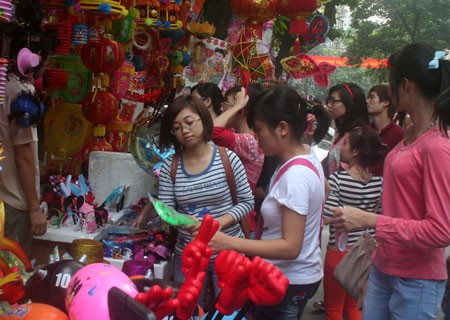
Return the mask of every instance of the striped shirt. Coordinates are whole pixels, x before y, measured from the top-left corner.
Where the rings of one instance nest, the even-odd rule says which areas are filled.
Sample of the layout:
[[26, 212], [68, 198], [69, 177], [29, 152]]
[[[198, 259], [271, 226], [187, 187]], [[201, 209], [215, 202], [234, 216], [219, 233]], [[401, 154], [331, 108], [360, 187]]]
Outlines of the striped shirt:
[[[161, 168], [159, 184], [159, 199], [172, 208], [176, 208], [177, 211], [184, 214], [191, 215], [201, 220], [204, 215], [210, 213], [215, 219], [230, 213], [236, 222], [235, 224], [220, 231], [229, 235], [237, 237], [244, 237], [240, 226], [239, 221], [253, 210], [254, 202], [252, 192], [249, 186], [245, 170], [240, 160], [236, 154], [229, 150], [227, 152], [236, 183], [237, 204], [233, 205], [232, 198], [222, 161], [216, 145], [215, 147], [210, 165], [203, 172], [196, 174], [191, 174], [187, 173], [184, 167], [183, 153], [181, 155], [176, 174], [175, 184], [173, 184], [170, 175], [172, 156], [165, 160]], [[192, 239], [191, 234], [182, 229], [179, 229], [175, 253], [181, 255], [183, 249]]]
[[[370, 180], [366, 183], [356, 180], [346, 171], [339, 171], [332, 174], [329, 179], [330, 188], [331, 188], [330, 194], [325, 204], [325, 210], [324, 214], [326, 217], [330, 217], [334, 214], [330, 211], [330, 207], [349, 206], [356, 207], [362, 210], [370, 212], [374, 212], [381, 197], [383, 181], [382, 177], [373, 175]], [[367, 229], [358, 229], [348, 233], [348, 241], [347, 245], [351, 246], [355, 244], [360, 235], [364, 233]], [[335, 246], [335, 231], [334, 227], [330, 225], [330, 231], [329, 246]], [[375, 236], [375, 230], [371, 229], [369, 233]], [[377, 208], [377, 213], [381, 213], [381, 205]]]

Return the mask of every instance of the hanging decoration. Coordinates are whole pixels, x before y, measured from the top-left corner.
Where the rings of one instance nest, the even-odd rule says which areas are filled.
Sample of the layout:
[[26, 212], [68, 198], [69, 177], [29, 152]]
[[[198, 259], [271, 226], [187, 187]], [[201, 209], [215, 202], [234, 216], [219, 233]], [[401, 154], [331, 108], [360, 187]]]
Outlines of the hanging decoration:
[[317, 64], [308, 54], [301, 53], [294, 56], [292, 56], [282, 59], [281, 62], [283, 69], [289, 73], [294, 79], [301, 79], [313, 76], [314, 80], [318, 85], [326, 87], [329, 83], [328, 75], [336, 71], [336, 67], [328, 63], [324, 62]]
[[327, 17], [316, 13], [308, 24], [307, 32], [304, 34], [300, 34], [299, 37], [301, 43], [305, 43], [311, 48], [312, 48], [324, 42], [327, 34], [329, 30], [329, 23]]
[[275, 18], [277, 14], [277, 8], [278, 0], [231, 0], [230, 2], [233, 13], [245, 21], [246, 28], [247, 32], [246, 37], [248, 39], [253, 36], [253, 30], [258, 39], [262, 39], [263, 29], [263, 24], [266, 22]]
[[328, 2], [330, 0], [305, 0], [301, 1], [295, 0], [279, 0], [277, 7], [277, 13], [284, 16], [288, 16], [290, 18], [290, 22], [289, 33], [293, 35], [297, 35], [297, 39], [294, 43], [294, 53], [300, 53], [300, 41], [299, 36], [307, 34], [308, 30], [307, 18], [313, 13], [324, 3]]
[[125, 59], [125, 53], [123, 48], [120, 43], [111, 39], [111, 35], [105, 34], [97, 41], [90, 41], [81, 48], [81, 58], [85, 66], [91, 71], [95, 73], [111, 73], [121, 67]]

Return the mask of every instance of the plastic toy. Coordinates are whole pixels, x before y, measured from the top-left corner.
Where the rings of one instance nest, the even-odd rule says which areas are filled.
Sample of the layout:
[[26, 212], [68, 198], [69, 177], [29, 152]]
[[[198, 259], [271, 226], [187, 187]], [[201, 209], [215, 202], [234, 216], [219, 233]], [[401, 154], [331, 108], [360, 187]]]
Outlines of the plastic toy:
[[[23, 282], [20, 276], [18, 267], [10, 268], [6, 261], [0, 258], [0, 269], [3, 276], [0, 280], [0, 300], [4, 301], [8, 301], [8, 303], [13, 304], [19, 302], [25, 295], [23, 287]], [[11, 239], [5, 237], [1, 245], [3, 251], [9, 251], [16, 255], [23, 263], [27, 272], [33, 271], [31, 264], [22, 248], [19, 243]]]
[[65, 304], [70, 318], [80, 320], [110, 320], [108, 305], [108, 291], [113, 287], [119, 288], [131, 297], [135, 297], [138, 293], [134, 284], [127, 276], [118, 269], [108, 264], [102, 263], [95, 263], [84, 267], [75, 273], [71, 280], [67, 289]]
[[73, 275], [79, 270], [84, 267], [84, 264], [80, 262], [72, 260], [61, 260], [39, 268], [35, 272], [28, 280], [25, 285], [25, 297], [34, 302], [43, 303], [54, 306], [64, 312], [66, 312], [65, 302], [66, 290]]
[[44, 304], [38, 303], [29, 303], [15, 306], [11, 308], [1, 315], [0, 318], [3, 320], [15, 320], [19, 319], [30, 320], [39, 320], [43, 319], [50, 320], [69, 320], [68, 316], [60, 310], [52, 306]]
[[182, 272], [184, 273], [186, 280], [181, 287], [177, 298], [180, 302], [180, 306], [176, 312], [176, 316], [181, 320], [188, 319], [195, 309], [197, 305], [202, 289], [202, 284], [205, 277], [205, 272], [209, 263], [212, 253], [212, 249], [207, 245], [219, 228], [219, 222], [213, 219], [212, 215], [206, 214], [204, 217], [198, 233], [195, 239], [185, 247], [182, 256]]
[[194, 224], [198, 224], [198, 221], [193, 220], [187, 215], [179, 213], [172, 209], [167, 206], [164, 202], [154, 199], [152, 195], [148, 193], [149, 200], [151, 201], [155, 209], [155, 210], [162, 220], [175, 227], [184, 227], [189, 226]]

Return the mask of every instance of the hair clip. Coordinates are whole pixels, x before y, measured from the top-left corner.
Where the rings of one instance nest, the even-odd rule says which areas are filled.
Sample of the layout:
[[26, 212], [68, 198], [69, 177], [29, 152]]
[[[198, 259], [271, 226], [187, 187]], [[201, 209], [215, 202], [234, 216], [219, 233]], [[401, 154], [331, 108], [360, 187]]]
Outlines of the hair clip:
[[439, 67], [439, 60], [450, 60], [450, 50], [445, 50], [443, 51], [436, 51], [433, 59], [429, 62], [428, 67], [429, 70], [438, 69]]

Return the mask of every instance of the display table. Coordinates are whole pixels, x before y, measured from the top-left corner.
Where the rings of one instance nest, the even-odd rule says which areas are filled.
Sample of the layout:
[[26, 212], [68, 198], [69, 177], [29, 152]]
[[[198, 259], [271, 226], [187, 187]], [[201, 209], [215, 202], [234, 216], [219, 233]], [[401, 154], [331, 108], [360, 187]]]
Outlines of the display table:
[[[37, 260], [37, 264], [45, 264], [49, 262], [49, 257], [57, 245], [60, 256], [69, 251], [72, 241], [76, 239], [96, 239], [96, 237], [100, 235], [101, 231], [94, 233], [86, 233], [81, 231], [76, 231], [63, 227], [59, 228], [49, 227], [44, 235], [34, 237], [32, 254]], [[160, 279], [171, 280], [172, 268], [171, 262], [167, 261], [162, 261], [154, 264], [154, 277]], [[121, 270], [126, 259], [105, 258], [110, 264]], [[115, 221], [123, 215], [123, 211], [112, 213], [112, 220]]]
[[[146, 197], [148, 192], [156, 192], [156, 180], [153, 175], [149, 175], [139, 168], [132, 157], [130, 153], [102, 152], [98, 151], [90, 153], [89, 168], [89, 182], [96, 200], [98, 203], [102, 203], [111, 192], [120, 185], [126, 184], [124, 207], [126, 207], [137, 202], [142, 197]], [[65, 227], [53, 227], [49, 226], [45, 235], [34, 237], [32, 255], [36, 259], [38, 264], [48, 264], [50, 253], [52, 253], [57, 245], [60, 256], [68, 251], [73, 240], [78, 239], [95, 239], [99, 235], [101, 230], [95, 233], [87, 233], [80, 231], [75, 231]], [[154, 276], [161, 279], [170, 280], [171, 274], [171, 263], [167, 261], [163, 261], [154, 264]], [[124, 210], [118, 212], [114, 209], [109, 209], [110, 218], [114, 223], [123, 215]], [[117, 268], [121, 269], [125, 259], [120, 259], [104, 258]]]

